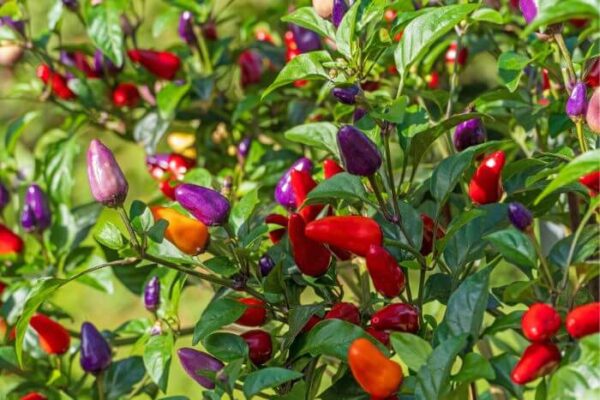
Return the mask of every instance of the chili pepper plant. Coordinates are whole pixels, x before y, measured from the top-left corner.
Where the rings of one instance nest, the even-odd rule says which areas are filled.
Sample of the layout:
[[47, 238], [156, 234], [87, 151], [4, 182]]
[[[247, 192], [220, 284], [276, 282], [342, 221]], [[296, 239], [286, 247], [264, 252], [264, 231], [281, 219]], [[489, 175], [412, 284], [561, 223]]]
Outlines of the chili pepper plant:
[[[0, 132], [0, 397], [8, 399], [364, 399], [590, 399], [600, 392], [599, 224], [600, 220], [600, 86], [599, 7], [590, 0], [450, 1], [326, 0], [244, 3], [239, 1], [145, 0], [5, 0], [0, 3], [0, 64], [10, 80], [1, 100], [12, 113]], [[123, 324], [117, 311], [97, 303], [105, 320], [82, 319], [58, 301], [76, 285], [110, 298], [116, 284], [142, 304]], [[180, 312], [193, 305], [182, 300], [188, 291], [200, 291], [207, 304], [192, 322]], [[171, 385], [173, 374], [186, 377], [186, 388]]]

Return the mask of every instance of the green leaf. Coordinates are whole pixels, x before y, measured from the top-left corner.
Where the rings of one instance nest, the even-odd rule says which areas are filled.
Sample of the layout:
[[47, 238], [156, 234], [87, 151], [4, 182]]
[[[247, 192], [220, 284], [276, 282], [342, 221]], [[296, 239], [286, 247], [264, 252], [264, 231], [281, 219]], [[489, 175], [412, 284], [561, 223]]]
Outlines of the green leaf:
[[508, 353], [504, 353], [489, 360], [495, 372], [496, 377], [489, 382], [505, 388], [513, 394], [516, 398], [521, 399], [523, 398], [523, 386], [513, 383], [510, 376], [511, 372], [518, 361], [518, 357]]
[[154, 219], [150, 210], [148, 206], [143, 202], [138, 200], [134, 200], [130, 207], [130, 211], [129, 216], [132, 225], [136, 232], [141, 233], [148, 231], [152, 227], [154, 223]]
[[439, 400], [449, 388], [449, 380], [451, 368], [458, 354], [465, 347], [467, 334], [462, 336], [453, 337], [443, 342], [435, 348], [427, 360], [426, 365], [422, 366], [419, 371], [417, 377], [417, 382], [415, 390], [415, 398], [418, 400]]
[[526, 37], [536, 30], [541, 26], [548, 25], [579, 18], [597, 19], [600, 15], [598, 5], [595, 0], [547, 0], [539, 2], [538, 12], [536, 18], [530, 23], [526, 27], [521, 33], [521, 37]]
[[154, 383], [156, 383], [163, 392], [166, 392], [168, 383], [169, 371], [174, 343], [174, 339], [171, 333], [168, 333], [154, 336], [151, 336], [144, 347], [143, 359], [144, 365], [148, 374]]
[[486, 328], [482, 335], [483, 336], [488, 335], [492, 335], [495, 333], [510, 329], [517, 330], [521, 329], [521, 320], [524, 313], [523, 311], [515, 311], [495, 318], [494, 322], [490, 326]]
[[558, 174], [535, 200], [536, 205], [540, 203], [544, 198], [557, 189], [575, 181], [585, 175], [598, 169], [598, 161], [600, 158], [600, 148], [580, 155], [563, 167]]
[[430, 191], [433, 196], [441, 205], [444, 201], [454, 189], [465, 171], [470, 165], [472, 161], [474, 153], [471, 147], [457, 154], [451, 156], [442, 160], [435, 169], [431, 177], [430, 184]]
[[65, 139], [53, 143], [48, 147], [45, 158], [44, 167], [44, 178], [47, 188], [49, 194], [56, 203], [71, 204], [71, 196], [75, 181], [73, 173], [75, 163], [80, 147], [77, 141], [77, 137], [74, 135]]
[[223, 276], [230, 277], [240, 271], [234, 262], [228, 257], [224, 256], [217, 256], [205, 261], [204, 261], [203, 265], [210, 270], [218, 274]]
[[592, 399], [597, 398], [600, 394], [600, 368], [597, 366], [588, 365], [581, 363], [575, 363], [577, 364], [567, 365], [561, 368], [556, 372], [552, 376], [548, 390], [548, 400], [571, 400]]
[[293, 59], [284, 66], [272, 84], [263, 91], [261, 98], [262, 99], [275, 90], [281, 87], [292, 83], [297, 80], [325, 80], [329, 79], [328, 73], [323, 66], [323, 63], [332, 61], [331, 57], [327, 51], [315, 51], [307, 53], [301, 54]]
[[530, 239], [522, 232], [512, 227], [495, 232], [484, 237], [484, 239], [489, 241], [500, 253], [507, 261], [516, 265], [525, 267], [534, 268], [537, 260], [536, 254]]
[[337, 50], [349, 60], [353, 58], [353, 45], [355, 37], [356, 25], [358, 13], [361, 2], [357, 0], [346, 13], [336, 31], [335, 40], [337, 46]]
[[[554, 244], [547, 257], [548, 262], [562, 271], [566, 271], [570, 265], [583, 262], [594, 254], [600, 244], [598, 240], [600, 233], [600, 226], [596, 225], [590, 225], [583, 230], [573, 249], [572, 255], [571, 253], [571, 247], [573, 244], [574, 234], [560, 240]], [[595, 208], [593, 205], [590, 206]]]
[[111, 222], [108, 221], [103, 224], [98, 232], [94, 236], [97, 241], [107, 247], [114, 250], [118, 250], [124, 247], [125, 243], [124, 242], [123, 237], [119, 229]]
[[483, 379], [490, 380], [495, 378], [495, 373], [489, 361], [479, 354], [475, 353], [468, 353], [464, 358], [461, 370], [452, 378], [458, 382], [467, 383], [473, 382], [479, 379]]
[[405, 75], [409, 67], [413, 63], [425, 54], [437, 40], [457, 25], [473, 11], [480, 7], [478, 4], [463, 4], [461, 5], [452, 5], [435, 8], [417, 17], [408, 24], [404, 31], [402, 39], [399, 43], [394, 53], [394, 56], [397, 69], [400, 75]]
[[402, 361], [413, 371], [418, 371], [426, 362], [432, 351], [432, 347], [428, 342], [416, 335], [402, 332], [394, 332], [390, 338], [392, 346]]
[[249, 399], [263, 390], [269, 388], [275, 387], [292, 380], [301, 378], [304, 375], [300, 372], [278, 367], [269, 367], [271, 368], [266, 368], [253, 372], [247, 376], [244, 382], [243, 389], [244, 395]]
[[138, 121], [133, 130], [133, 136], [136, 142], [144, 146], [145, 151], [150, 154], [154, 154], [158, 143], [166, 132], [171, 122], [160, 117], [159, 113], [155, 112], [150, 112]]
[[228, 362], [238, 359], [244, 359], [248, 353], [248, 345], [242, 337], [236, 334], [221, 332], [217, 332], [206, 337], [203, 342], [205, 349], [211, 354], [220, 360]]
[[525, 67], [532, 61], [527, 57], [519, 53], [511, 52], [503, 52], [498, 59], [498, 73], [501, 80], [511, 92], [514, 92], [518, 87], [521, 77], [524, 73]]
[[144, 361], [143, 363], [142, 357], [134, 356], [122, 360], [114, 361], [104, 374], [105, 396], [106, 400], [121, 400], [126, 395], [132, 392], [135, 386], [144, 378], [145, 374]]
[[482, 8], [475, 11], [471, 16], [472, 19], [478, 21], [483, 22], [487, 22], [495, 24], [503, 24], [504, 20], [501, 13], [491, 8]]
[[117, 0], [108, 0], [98, 5], [85, 7], [85, 17], [88, 34], [94, 44], [117, 66], [123, 65], [123, 34], [120, 23], [121, 10], [117, 4]]
[[62, 16], [63, 10], [63, 4], [62, 0], [55, 0], [54, 4], [48, 12], [48, 29], [51, 31], [55, 30]]
[[14, 152], [19, 138], [24, 131], [27, 125], [40, 114], [36, 111], [31, 111], [20, 117], [14, 121], [9, 124], [4, 134], [4, 144], [7, 154], [10, 156], [14, 155]]
[[178, 105], [188, 92], [190, 87], [189, 83], [184, 85], [175, 83], [169, 83], [163, 87], [157, 95], [156, 98], [157, 105], [161, 118], [165, 120], [172, 118]]
[[257, 188], [245, 194], [234, 206], [231, 212], [229, 219], [234, 231], [239, 235], [240, 234], [240, 230], [244, 224], [250, 217], [253, 213], [257, 205], [259, 204], [258, 192]]
[[305, 204], [311, 204], [329, 202], [334, 202], [340, 199], [350, 201], [363, 200], [367, 198], [367, 194], [359, 177], [343, 172], [319, 183], [308, 195]]
[[286, 333], [282, 345], [282, 351], [288, 349], [292, 344], [297, 336], [299, 335], [306, 324], [312, 316], [317, 314], [324, 309], [322, 305], [300, 305], [292, 308], [289, 313], [289, 329]]
[[328, 151], [338, 158], [339, 158], [339, 150], [337, 144], [337, 134], [338, 130], [336, 126], [329, 122], [319, 122], [315, 123], [311, 123], [295, 126], [285, 132], [284, 135], [286, 139], [297, 143], [301, 143], [322, 150]]
[[315, 32], [324, 37], [335, 38], [335, 32], [333, 24], [329, 21], [318, 16], [313, 7], [302, 7], [285, 16], [281, 20], [284, 22], [292, 23]]
[[195, 326], [192, 343], [194, 346], [201, 340], [209, 334], [219, 329], [224, 326], [235, 322], [244, 312], [247, 308], [243, 304], [235, 300], [224, 298], [220, 298], [212, 301], [206, 308]]

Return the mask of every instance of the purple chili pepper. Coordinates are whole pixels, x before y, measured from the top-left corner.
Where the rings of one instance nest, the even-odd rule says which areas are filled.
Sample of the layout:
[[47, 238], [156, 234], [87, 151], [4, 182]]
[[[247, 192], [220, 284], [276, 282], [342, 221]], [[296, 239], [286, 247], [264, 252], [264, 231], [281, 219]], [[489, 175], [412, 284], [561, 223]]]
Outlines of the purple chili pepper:
[[348, 10], [348, 5], [347, 5], [345, 0], [334, 0], [333, 3], [332, 18], [332, 22], [335, 27], [338, 28], [342, 21], [344, 16]]
[[45, 194], [39, 186], [34, 184], [27, 189], [25, 197], [23, 210], [21, 216], [21, 224], [25, 231], [30, 232], [36, 231], [38, 232], [42, 232], [51, 225], [51, 214], [48, 200]]
[[215, 389], [215, 384], [213, 380], [206, 376], [199, 374], [199, 371], [210, 371], [216, 373], [223, 369], [224, 365], [221, 361], [206, 353], [190, 348], [183, 348], [176, 350], [181, 364], [184, 370], [189, 376], [206, 389]]
[[160, 282], [157, 276], [153, 276], [148, 282], [145, 287], [144, 292], [144, 305], [147, 310], [152, 312], [157, 310], [159, 305], [160, 299]]
[[294, 24], [290, 24], [290, 28], [294, 36], [297, 46], [301, 53], [305, 53], [317, 50], [321, 48], [320, 38], [318, 34], [309, 30]]
[[22, 36], [25, 36], [25, 25], [24, 21], [20, 20], [15, 20], [10, 17], [6, 16], [2, 16], [4, 17], [0, 17], [0, 26], [7, 26], [9, 27], [18, 33]]
[[361, 119], [367, 114], [367, 110], [365, 108], [361, 107], [356, 107], [353, 114], [353, 122], [355, 123], [359, 121]]
[[194, 29], [194, 17], [192, 13], [188, 11], [184, 11], [180, 16], [178, 28], [178, 32], [180, 37], [183, 41], [189, 45], [191, 45], [197, 42], [197, 38]]
[[146, 155], [146, 165], [149, 167], [157, 167], [165, 170], [169, 168], [168, 167], [170, 155], [169, 153], [160, 153], [156, 154]]
[[453, 138], [453, 140], [455, 147], [458, 151], [462, 151], [469, 147], [483, 143], [486, 138], [486, 132], [482, 122], [479, 118], [472, 118], [457, 125]]
[[238, 144], [237, 149], [237, 153], [238, 157], [242, 160], [246, 158], [249, 152], [252, 140], [251, 137], [244, 137]]
[[538, 6], [536, 0], [519, 0], [519, 7], [521, 11], [523, 16], [528, 24], [532, 22], [536, 18], [538, 11]]
[[524, 231], [532, 224], [533, 218], [531, 213], [525, 206], [520, 203], [516, 202], [509, 203], [508, 212], [508, 217], [513, 226], [522, 231]]
[[349, 85], [351, 86], [334, 87], [331, 92], [334, 97], [342, 103], [352, 105], [356, 103], [356, 98], [360, 92], [360, 88], [356, 85]]
[[101, 334], [94, 325], [88, 322], [83, 322], [81, 329], [81, 342], [80, 363], [83, 370], [91, 374], [97, 375], [106, 369], [111, 364], [112, 358], [111, 350], [109, 345], [105, 338]]
[[294, 170], [311, 172], [313, 167], [312, 161], [305, 157], [303, 157], [294, 162], [291, 166], [280, 179], [277, 184], [275, 189], [274, 196], [276, 201], [283, 206], [289, 209], [296, 207], [295, 197], [291, 185], [291, 171]]
[[92, 194], [97, 201], [109, 207], [117, 207], [123, 204], [128, 192], [128, 183], [123, 173], [112, 152], [98, 140], [95, 139], [91, 141], [87, 154], [87, 166], [88, 178]]
[[344, 125], [339, 130], [337, 136], [337, 141], [343, 163], [346, 171], [351, 174], [361, 176], [371, 176], [378, 170], [382, 163], [381, 155], [375, 143], [361, 131], [350, 125]]
[[275, 262], [273, 260], [268, 254], [264, 254], [259, 260], [259, 265], [261, 276], [265, 277], [266, 276], [270, 273], [275, 266]]
[[587, 101], [586, 84], [582, 82], [577, 82], [573, 88], [572, 92], [567, 101], [566, 106], [566, 112], [569, 117], [573, 118], [577, 118], [582, 117], [586, 114], [587, 108]]
[[175, 191], [175, 196], [180, 205], [188, 211], [197, 219], [209, 226], [221, 225], [226, 221], [230, 210], [230, 204], [228, 200], [217, 191], [204, 187], [191, 184], [180, 184]]
[[62, 2], [64, 6], [72, 11], [73, 11], [77, 10], [78, 6], [78, 0], [62, 0]]
[[0, 182], [0, 214], [8, 204], [10, 201], [10, 194], [8, 190], [5, 185]]

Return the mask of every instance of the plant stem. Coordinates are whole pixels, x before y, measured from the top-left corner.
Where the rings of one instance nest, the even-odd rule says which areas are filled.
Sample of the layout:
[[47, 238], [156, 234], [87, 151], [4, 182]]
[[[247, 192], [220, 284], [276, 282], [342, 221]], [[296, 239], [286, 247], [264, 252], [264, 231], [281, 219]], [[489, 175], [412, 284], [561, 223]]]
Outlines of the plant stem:
[[128, 217], [127, 212], [122, 204], [118, 209], [119, 214], [121, 218], [124, 223], [129, 234], [131, 243], [135, 250], [143, 256], [143, 248], [141, 247], [135, 232]]
[[583, 122], [582, 118], [578, 118], [575, 124], [576, 128], [577, 135], [581, 152], [582, 153], [584, 153], [588, 151], [587, 142], [586, 142], [583, 130]]
[[104, 372], [102, 372], [97, 376], [96, 381], [98, 394], [98, 398], [99, 400], [103, 400], [105, 399], [104, 388]]
[[562, 55], [565, 60], [567, 65], [567, 69], [571, 82], [575, 82], [577, 79], [570, 54], [566, 46], [562, 33], [558, 33], [553, 36]]
[[392, 216], [388, 212], [386, 204], [383, 198], [379, 187], [376, 180], [375, 175], [370, 175], [368, 179], [379, 204], [382, 213], [387, 220], [391, 220]]
[[529, 235], [532, 243], [540, 261], [542, 268], [552, 292], [554, 292], [555, 288], [555, 284], [548, 264], [544, 255], [541, 247], [533, 231], [529, 231]]

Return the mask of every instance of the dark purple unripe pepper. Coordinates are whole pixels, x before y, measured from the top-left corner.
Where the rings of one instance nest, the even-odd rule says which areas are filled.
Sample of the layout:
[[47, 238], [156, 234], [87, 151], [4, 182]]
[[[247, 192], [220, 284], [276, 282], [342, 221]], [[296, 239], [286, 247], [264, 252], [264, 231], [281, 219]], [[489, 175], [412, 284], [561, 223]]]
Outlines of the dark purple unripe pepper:
[[344, 16], [348, 10], [348, 5], [347, 5], [345, 0], [334, 0], [333, 3], [332, 18], [332, 22], [335, 27], [338, 28], [342, 21]]
[[457, 124], [453, 139], [455, 147], [458, 151], [462, 151], [469, 147], [483, 143], [486, 139], [486, 131], [480, 118], [474, 118]]
[[296, 207], [295, 196], [292, 189], [291, 180], [291, 171], [293, 170], [311, 172], [313, 167], [312, 161], [305, 157], [303, 157], [294, 162], [294, 163], [279, 180], [276, 186], [274, 196], [276, 201], [283, 206], [289, 209]]
[[574, 118], [580, 118], [586, 115], [587, 107], [586, 84], [582, 82], [577, 82], [573, 88], [570, 96], [567, 101], [566, 106], [566, 112], [569, 117]]
[[365, 176], [371, 176], [378, 170], [382, 163], [381, 155], [376, 145], [361, 131], [350, 125], [344, 125], [339, 130], [337, 136], [337, 141], [343, 163], [346, 171], [352, 175]]
[[175, 197], [178, 203], [193, 215], [197, 219], [209, 226], [221, 225], [226, 221], [230, 210], [230, 203], [225, 197], [218, 192], [209, 188], [191, 184], [179, 184], [175, 191]]
[[78, 6], [78, 0], [62, 0], [63, 5], [70, 10], [73, 11], [77, 10]]
[[23, 210], [21, 216], [21, 224], [25, 231], [30, 232], [36, 231], [38, 232], [42, 232], [51, 225], [51, 214], [48, 200], [45, 194], [39, 186], [34, 184], [27, 189], [25, 197]]
[[512, 225], [518, 229], [524, 231], [528, 229], [532, 222], [533, 218], [531, 213], [525, 206], [520, 203], [516, 202], [509, 203], [508, 212], [508, 217]]
[[353, 114], [353, 122], [355, 123], [362, 119], [367, 113], [367, 111], [365, 108], [361, 107], [356, 107]]
[[356, 98], [360, 92], [360, 88], [356, 85], [349, 85], [351, 86], [334, 87], [331, 92], [334, 97], [339, 101], [344, 104], [353, 105], [356, 103]]
[[83, 370], [96, 376], [110, 366], [112, 359], [111, 349], [107, 341], [96, 328], [94, 325], [88, 322], [83, 322], [81, 330], [81, 342], [80, 363]]
[[149, 311], [153, 312], [157, 310], [159, 306], [160, 298], [160, 282], [157, 276], [153, 276], [148, 282], [145, 287], [144, 294], [144, 302], [145, 308]]
[[0, 214], [3, 210], [8, 204], [10, 200], [10, 195], [8, 190], [5, 185], [0, 182]]
[[259, 260], [259, 265], [261, 276], [265, 277], [266, 276], [270, 273], [275, 266], [275, 262], [273, 260], [268, 254], [264, 254]]
[[297, 46], [301, 53], [305, 53], [321, 49], [321, 44], [319, 35], [309, 30], [294, 24], [290, 24], [290, 28], [293, 33]]
[[180, 348], [177, 352], [181, 364], [186, 373], [193, 379], [202, 386], [207, 389], [214, 389], [215, 385], [214, 381], [208, 377], [197, 373], [200, 371], [209, 371], [217, 373], [223, 369], [224, 365], [221, 361], [206, 353], [190, 348]]
[[194, 29], [194, 17], [192, 13], [188, 11], [184, 11], [181, 15], [179, 20], [178, 31], [180, 37], [183, 41], [189, 45], [191, 45], [197, 42], [197, 38]]

